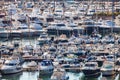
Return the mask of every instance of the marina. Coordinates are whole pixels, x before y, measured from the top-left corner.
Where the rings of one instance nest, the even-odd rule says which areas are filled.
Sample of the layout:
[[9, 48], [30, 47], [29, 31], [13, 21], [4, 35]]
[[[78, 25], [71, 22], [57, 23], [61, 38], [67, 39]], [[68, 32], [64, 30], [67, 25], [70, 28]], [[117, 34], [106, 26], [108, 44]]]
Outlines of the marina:
[[61, 0], [0, 0], [0, 80], [120, 80], [120, 23], [120, 1], [118, 0]]

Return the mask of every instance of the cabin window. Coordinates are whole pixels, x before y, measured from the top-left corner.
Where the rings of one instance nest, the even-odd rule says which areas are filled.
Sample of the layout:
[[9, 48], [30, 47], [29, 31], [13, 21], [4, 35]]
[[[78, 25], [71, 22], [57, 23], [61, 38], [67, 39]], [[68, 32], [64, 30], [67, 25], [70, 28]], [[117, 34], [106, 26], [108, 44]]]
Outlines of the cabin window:
[[90, 67], [94, 67], [96, 65], [94, 64], [85, 64], [85, 66]]
[[57, 26], [65, 26], [65, 24], [57, 24]]
[[17, 64], [13, 64], [7, 63], [4, 65], [13, 66]]
[[51, 65], [51, 62], [47, 61], [43, 61], [41, 64], [42, 66], [46, 66]]

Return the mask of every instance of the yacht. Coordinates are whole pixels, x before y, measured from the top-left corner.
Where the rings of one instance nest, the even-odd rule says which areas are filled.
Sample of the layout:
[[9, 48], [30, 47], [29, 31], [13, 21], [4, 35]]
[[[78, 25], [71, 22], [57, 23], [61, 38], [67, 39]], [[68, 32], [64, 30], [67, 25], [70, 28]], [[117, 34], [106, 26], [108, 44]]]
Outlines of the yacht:
[[109, 61], [105, 61], [103, 64], [102, 68], [101, 66], [101, 71], [103, 76], [110, 76], [115, 74], [115, 68], [114, 64], [115, 66], [114, 62]]
[[47, 33], [42, 33], [38, 39], [37, 40], [39, 45], [42, 45], [48, 43], [50, 41], [50, 37], [49, 39]]
[[85, 76], [99, 76], [100, 74], [100, 68], [98, 67], [98, 63], [96, 62], [86, 62], [84, 66], [82, 68], [82, 72], [83, 72]]
[[39, 63], [38, 64], [38, 69], [41, 75], [42, 74], [49, 74], [53, 73], [54, 68], [53, 64], [51, 60], [43, 60]]
[[1, 68], [1, 73], [4, 74], [11, 74], [20, 72], [24, 69], [20, 66], [20, 61], [18, 57], [10, 57], [9, 59], [5, 60], [5, 62]]
[[23, 64], [23, 68], [27, 70], [28, 71], [34, 71], [38, 70], [38, 67], [36, 62], [34, 61], [33, 61]]
[[55, 69], [51, 77], [51, 80], [68, 80], [69, 78], [69, 77], [66, 73], [64, 69]]

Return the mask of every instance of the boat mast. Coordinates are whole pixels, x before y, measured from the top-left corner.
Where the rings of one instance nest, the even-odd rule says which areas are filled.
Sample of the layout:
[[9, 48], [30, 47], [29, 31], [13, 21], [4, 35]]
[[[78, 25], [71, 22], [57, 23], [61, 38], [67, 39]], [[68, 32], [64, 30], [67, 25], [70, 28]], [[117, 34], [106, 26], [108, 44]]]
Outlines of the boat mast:
[[[96, 18], [95, 16], [95, 21], [98, 22], [98, 19], [97, 8], [99, 4], [100, 3], [96, 0], [95, 3], [95, 10], [96, 16], [95, 14]], [[99, 28], [97, 24], [96, 29], [97, 27], [97, 31], [99, 34]], [[97, 4], [97, 5], [96, 6], [96, 4]]]
[[54, 1], [54, 6], [53, 13], [55, 10], [55, 6], [56, 8], [55, 4], [55, 0]]
[[113, 25], [114, 21], [114, 0], [112, 0], [112, 23], [113, 21], [111, 29], [111, 33], [113, 33], [113, 29], [114, 23]]
[[[114, 0], [112, 0], [112, 20], [111, 31], [112, 35], [113, 34], [113, 30], [114, 22]], [[114, 69], [116, 72], [115, 67], [115, 47], [113, 53], [114, 53]], [[115, 46], [115, 42], [114, 45]]]
[[27, 14], [27, 22], [29, 30], [29, 42], [31, 46], [30, 34], [31, 36], [30, 31], [30, 18]]
[[[8, 13], [8, 19], [5, 20], [8, 20], [7, 23], [9, 24], [8, 22], [10, 20], [10, 24], [12, 24], [12, 11], [10, 12], [9, 11], [7, 12]], [[12, 31], [11, 30], [12, 30], [12, 26], [11, 25], [9, 26], [10, 28], [9, 30], [10, 30], [9, 36], [10, 35], [10, 39], [11, 39], [10, 44], [12, 44], [12, 36], [11, 35], [12, 35]], [[10, 1], [8, 2], [10, 4], [12, 3]], [[11, 6], [10, 6], [11, 9]], [[8, 10], [8, 9], [7, 9]]]
[[[5, 12], [4, 21], [6, 18], [6, 13], [7, 15], [5, 5], [5, 1], [3, 0], [2, 6], [3, 5], [2, 7], [3, 11], [4, 14]], [[9, 33], [9, 32], [8, 28], [4, 28], [4, 30], [7, 30], [7, 35], [6, 39], [7, 37], [6, 41], [7, 39], [7, 45], [8, 43], [8, 39], [9, 35], [8, 37]]]

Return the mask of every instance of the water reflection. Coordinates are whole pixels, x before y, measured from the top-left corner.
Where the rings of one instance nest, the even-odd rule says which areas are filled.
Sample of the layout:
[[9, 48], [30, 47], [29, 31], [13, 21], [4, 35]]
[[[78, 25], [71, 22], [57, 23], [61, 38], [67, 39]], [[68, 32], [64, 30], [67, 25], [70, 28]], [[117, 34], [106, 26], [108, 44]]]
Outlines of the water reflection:
[[100, 74], [96, 76], [91, 76], [87, 77], [83, 74], [81, 75], [79, 80], [101, 80], [102, 75]]
[[20, 78], [19, 80], [38, 80], [39, 72], [35, 71], [37, 72], [23, 72], [23, 74]]
[[80, 76], [84, 75], [81, 73], [77, 73], [67, 72], [68, 77], [69, 75], [69, 80], [82, 80], [84, 79], [80, 79]]
[[39, 75], [38, 79], [43, 80], [50, 80], [50, 79], [52, 75], [52, 73], [47, 75], [45, 74], [39, 74]]
[[[38, 71], [34, 71], [36, 72], [23, 72], [15, 74], [7, 75], [2, 76], [2, 80], [39, 80], [37, 79], [46, 80], [50, 80], [51, 75], [40, 75]], [[68, 77], [69, 75], [69, 80], [119, 80], [120, 78], [120, 76], [118, 75], [113, 76], [105, 77], [101, 75], [100, 76], [96, 78], [97, 77], [85, 77], [83, 73], [79, 73], [67, 72]]]
[[100, 79], [105, 80], [118, 80], [120, 79], [116, 77], [118, 77], [118, 74], [111, 76], [102, 76], [102, 78]]

